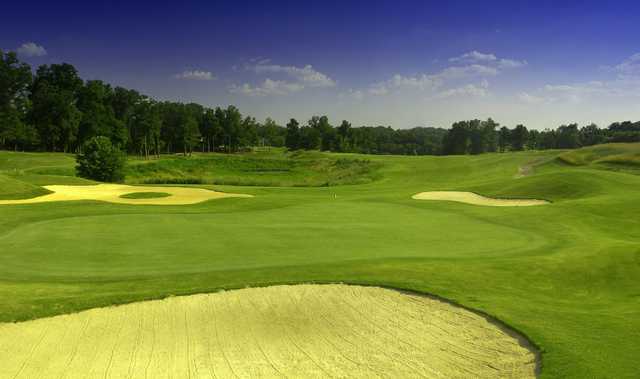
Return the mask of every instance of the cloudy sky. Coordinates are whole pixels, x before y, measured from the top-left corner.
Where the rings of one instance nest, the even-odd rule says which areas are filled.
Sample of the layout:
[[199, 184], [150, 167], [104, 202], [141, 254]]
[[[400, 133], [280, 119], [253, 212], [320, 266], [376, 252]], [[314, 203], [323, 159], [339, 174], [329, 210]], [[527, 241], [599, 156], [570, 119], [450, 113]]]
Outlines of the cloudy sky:
[[0, 25], [0, 49], [14, 50], [31, 65], [68, 62], [76, 66], [84, 79], [102, 79], [113, 84], [129, 87], [161, 100], [193, 101], [209, 106], [236, 104], [242, 112], [263, 119], [270, 116], [283, 123], [291, 116], [303, 121], [314, 115], [327, 114], [334, 123], [346, 118], [356, 125], [390, 125], [399, 129], [415, 126], [449, 126], [454, 120], [492, 117], [508, 127], [520, 123], [540, 129], [574, 121], [582, 124], [596, 122], [603, 127], [616, 120], [640, 120], [640, 1], [365, 1], [338, 1], [270, 1], [134, 2], [13, 2], [3, 5], [3, 21]]

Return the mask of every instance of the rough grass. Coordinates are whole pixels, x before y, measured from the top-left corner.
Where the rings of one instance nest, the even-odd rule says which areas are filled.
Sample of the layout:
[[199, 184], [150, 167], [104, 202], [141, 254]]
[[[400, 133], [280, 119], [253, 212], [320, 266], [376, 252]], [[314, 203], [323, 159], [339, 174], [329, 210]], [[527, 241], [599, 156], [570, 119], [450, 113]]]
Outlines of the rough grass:
[[336, 158], [326, 154], [318, 157], [299, 153], [289, 154], [277, 151], [272, 153], [235, 155], [215, 154], [203, 154], [186, 157], [175, 156], [155, 161], [139, 161], [131, 163], [127, 169], [126, 182], [131, 183], [156, 184], [208, 184], [246, 186], [289, 187], [308, 187], [331, 186], [350, 184], [361, 184], [374, 181], [377, 177], [376, 173], [378, 166], [366, 159], [358, 158]]
[[121, 198], [132, 199], [141, 199], [158, 198], [162, 198], [171, 196], [171, 194], [164, 192], [134, 192], [132, 193], [128, 193], [120, 196]]
[[598, 145], [581, 149], [566, 152], [558, 156], [558, 160], [564, 163], [578, 166], [582, 166], [594, 164], [607, 164], [635, 166], [640, 167], [640, 143], [612, 143], [610, 144]]
[[[335, 161], [340, 158], [367, 160], [376, 167], [377, 180], [361, 185], [326, 187], [215, 187], [224, 191], [254, 194], [253, 199], [227, 199], [188, 206], [139, 207], [119, 204], [72, 202], [0, 207], [0, 321], [22, 320], [77, 311], [95, 307], [177, 295], [282, 283], [339, 282], [393, 287], [435, 294], [496, 317], [528, 336], [542, 351], [542, 378], [636, 377], [640, 335], [640, 176], [601, 168], [599, 164], [576, 166], [557, 162], [538, 166], [530, 176], [515, 178], [520, 166], [553, 159], [564, 152], [548, 151], [445, 157], [360, 156], [314, 153], [293, 158]], [[546, 206], [513, 208], [481, 207], [449, 202], [419, 202], [410, 197], [420, 191], [471, 191], [494, 197], [547, 199], [554, 202]], [[282, 159], [282, 155], [249, 156], [245, 158]]]

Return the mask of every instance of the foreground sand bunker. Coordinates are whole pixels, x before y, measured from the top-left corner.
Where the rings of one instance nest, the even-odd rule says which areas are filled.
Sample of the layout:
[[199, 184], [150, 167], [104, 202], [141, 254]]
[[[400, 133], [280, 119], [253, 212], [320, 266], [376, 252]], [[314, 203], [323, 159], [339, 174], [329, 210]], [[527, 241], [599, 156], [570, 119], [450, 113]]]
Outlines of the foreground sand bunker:
[[471, 192], [447, 191], [432, 191], [428, 192], [423, 192], [412, 196], [413, 199], [422, 200], [430, 200], [453, 201], [476, 205], [489, 206], [532, 206], [548, 204], [550, 203], [545, 200], [529, 199], [498, 199], [485, 197]]
[[297, 285], [249, 289], [144, 302], [13, 324], [0, 324], [0, 377], [18, 378], [99, 377], [161, 378], [299, 377], [416, 377], [535, 378], [536, 357], [527, 347], [482, 316], [438, 300], [380, 288], [339, 285]]
[[[79, 186], [57, 185], [43, 186], [48, 190], [52, 191], [53, 193], [29, 199], [17, 200], [0, 200], [0, 205], [7, 204], [27, 204], [45, 202], [79, 200], [97, 200], [125, 204], [170, 205], [183, 205], [199, 203], [207, 200], [231, 197], [251, 197], [251, 195], [234, 194], [212, 191], [200, 188], [174, 187], [160, 187], [132, 186], [116, 184], [97, 184], [99, 185]], [[123, 198], [120, 196], [132, 193], [139, 193], [142, 192], [162, 192], [170, 194], [171, 196], [159, 198], [145, 198], [141, 199]]]

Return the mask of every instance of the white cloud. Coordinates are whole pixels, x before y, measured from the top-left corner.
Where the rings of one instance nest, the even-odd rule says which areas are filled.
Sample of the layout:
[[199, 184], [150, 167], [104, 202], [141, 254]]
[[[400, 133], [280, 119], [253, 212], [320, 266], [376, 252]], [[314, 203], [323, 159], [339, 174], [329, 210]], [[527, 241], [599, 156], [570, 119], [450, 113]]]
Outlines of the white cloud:
[[454, 66], [446, 68], [439, 73], [433, 76], [438, 79], [457, 79], [472, 76], [495, 76], [500, 72], [497, 68], [489, 66], [476, 64], [466, 66]]
[[640, 53], [636, 53], [629, 57], [619, 64], [613, 67], [613, 71], [617, 72], [620, 77], [631, 77], [640, 76]]
[[302, 90], [304, 86], [298, 83], [287, 82], [285, 81], [274, 80], [267, 78], [261, 85], [253, 87], [247, 83], [239, 86], [233, 85], [228, 89], [232, 93], [241, 94], [249, 96], [285, 95]]
[[189, 80], [208, 81], [216, 79], [214, 75], [210, 71], [192, 70], [187, 70], [173, 76], [177, 79]]
[[284, 95], [300, 91], [306, 88], [322, 88], [335, 87], [338, 83], [327, 75], [316, 70], [310, 64], [303, 67], [287, 66], [272, 64], [269, 59], [259, 58], [249, 60], [250, 64], [245, 64], [245, 69], [252, 71], [258, 74], [282, 74], [290, 80], [278, 80], [267, 78], [259, 86], [252, 86], [247, 83], [240, 85], [233, 85], [229, 88], [230, 92], [251, 96]]
[[545, 102], [546, 100], [545, 98], [540, 96], [536, 96], [526, 92], [522, 92], [518, 94], [518, 99], [522, 102], [528, 104], [539, 104]]
[[435, 74], [421, 74], [414, 76], [405, 76], [397, 74], [385, 81], [372, 84], [367, 90], [368, 94], [380, 96], [389, 94], [393, 90], [411, 89], [425, 91], [433, 91], [441, 87], [448, 81], [457, 80], [470, 77], [488, 77], [498, 75], [499, 71], [495, 68], [476, 64], [465, 66], [454, 66], [448, 67]]
[[305, 65], [304, 67], [288, 66], [269, 64], [270, 60], [261, 60], [255, 65], [248, 67], [259, 74], [264, 73], [282, 73], [309, 87], [333, 87], [337, 85], [336, 81], [329, 77], [329, 76], [314, 69], [312, 65]]
[[609, 80], [603, 80], [583, 82], [567, 84], [547, 84], [535, 91], [535, 94], [522, 92], [519, 96], [519, 100], [525, 103], [532, 104], [568, 103], [573, 104], [578, 104], [589, 100], [602, 101], [606, 98], [612, 98], [620, 100], [640, 97], [640, 78], [636, 78], [625, 76]]
[[501, 68], [517, 68], [525, 66], [529, 63], [526, 60], [520, 61], [509, 59], [500, 59], [498, 62], [498, 67]]
[[449, 62], [489, 62], [496, 61], [497, 57], [493, 54], [487, 54], [479, 52], [474, 50], [474, 51], [469, 52], [457, 57], [453, 57], [449, 59]]
[[28, 42], [21, 45], [16, 51], [18, 55], [25, 57], [39, 57], [47, 55], [47, 51], [44, 47], [33, 42]]
[[364, 92], [360, 90], [356, 90], [350, 89], [345, 93], [341, 93], [339, 94], [339, 98], [348, 98], [359, 101], [363, 99], [364, 97]]
[[488, 95], [488, 90], [489, 84], [486, 79], [481, 81], [478, 85], [473, 84], [469, 84], [459, 87], [449, 89], [439, 93], [434, 96], [434, 98], [441, 99], [464, 96], [465, 97], [484, 97]]
[[526, 61], [521, 61], [510, 59], [499, 59], [495, 54], [489, 53], [482, 53], [474, 50], [457, 57], [450, 58], [449, 60], [450, 62], [471, 64], [475, 63], [479, 63], [487, 65], [494, 66], [498, 68], [518, 68], [527, 65]]

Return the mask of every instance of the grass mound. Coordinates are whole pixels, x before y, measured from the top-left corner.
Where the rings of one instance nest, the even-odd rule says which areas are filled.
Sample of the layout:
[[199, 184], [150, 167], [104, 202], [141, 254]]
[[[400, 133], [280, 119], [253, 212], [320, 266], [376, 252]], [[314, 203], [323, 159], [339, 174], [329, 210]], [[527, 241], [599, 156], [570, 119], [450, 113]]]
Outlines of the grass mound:
[[498, 181], [469, 188], [474, 192], [481, 193], [492, 197], [503, 198], [526, 199], [532, 198], [553, 201], [576, 199], [588, 197], [602, 193], [606, 189], [601, 178], [587, 175], [579, 172], [555, 171], [524, 177], [506, 182], [504, 181]]
[[0, 200], [7, 200], [26, 199], [48, 194], [52, 192], [41, 187], [28, 183], [0, 174]]
[[129, 193], [118, 196], [121, 198], [130, 199], [143, 199], [158, 198], [162, 198], [171, 196], [171, 194], [164, 192], [132, 192], [134, 193]]
[[208, 184], [250, 186], [313, 187], [368, 183], [376, 179], [377, 165], [365, 159], [336, 158], [327, 154], [319, 154], [311, 158], [305, 154], [272, 153], [266, 154], [227, 155], [221, 154], [196, 155], [192, 157], [173, 157], [156, 161], [145, 162], [141, 161], [134, 162], [127, 167], [126, 182], [131, 183], [158, 184]]
[[566, 152], [558, 156], [558, 160], [563, 163], [578, 166], [596, 165], [603, 166], [602, 168], [620, 169], [627, 168], [640, 170], [640, 143], [613, 143], [609, 144], [599, 145]]

